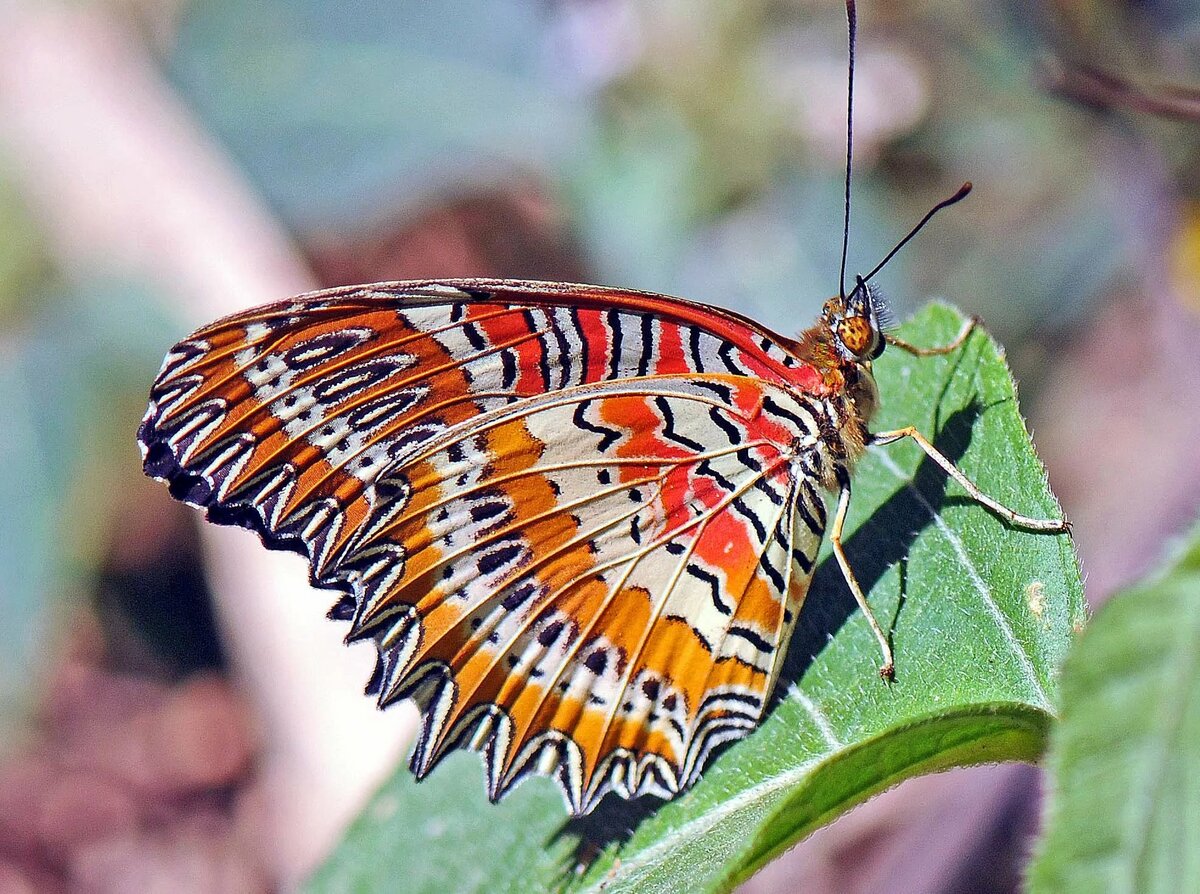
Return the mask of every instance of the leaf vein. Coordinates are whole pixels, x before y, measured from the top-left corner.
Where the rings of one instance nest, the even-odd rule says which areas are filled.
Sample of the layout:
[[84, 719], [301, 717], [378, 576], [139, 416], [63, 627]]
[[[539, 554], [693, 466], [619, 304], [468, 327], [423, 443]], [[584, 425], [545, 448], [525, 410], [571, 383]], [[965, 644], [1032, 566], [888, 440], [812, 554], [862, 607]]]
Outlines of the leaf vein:
[[793, 684], [789, 695], [798, 702], [810, 716], [824, 739], [834, 750], [840, 750], [847, 746], [838, 738], [829, 719], [817, 704], [801, 691], [798, 686]]

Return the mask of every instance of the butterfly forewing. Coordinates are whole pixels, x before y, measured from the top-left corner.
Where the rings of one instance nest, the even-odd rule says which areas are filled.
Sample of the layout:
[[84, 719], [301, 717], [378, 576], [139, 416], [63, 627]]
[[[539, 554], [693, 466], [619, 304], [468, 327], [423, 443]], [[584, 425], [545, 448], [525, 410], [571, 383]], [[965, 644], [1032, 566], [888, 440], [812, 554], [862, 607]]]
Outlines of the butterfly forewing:
[[376, 286], [319, 293], [226, 319], [179, 343], [164, 362], [141, 433], [147, 471], [169, 481], [176, 496], [206, 508], [212, 520], [255, 528], [268, 546], [292, 548], [309, 556], [314, 584], [347, 591], [333, 614], [352, 621], [351, 637], [374, 639], [381, 657], [370, 687], [382, 704], [415, 696], [425, 719], [411, 764], [423, 776], [453, 747], [471, 747], [484, 752], [490, 794], [497, 798], [529, 771], [557, 777], [574, 812], [589, 811], [604, 793], [671, 795], [694, 780], [715, 745], [746, 734], [758, 723], [807, 585], [825, 518], [814, 488], [823, 403], [804, 394], [819, 387], [814, 374], [780, 346], [782, 340], [735, 316], [659, 296], [612, 290], [477, 280]]

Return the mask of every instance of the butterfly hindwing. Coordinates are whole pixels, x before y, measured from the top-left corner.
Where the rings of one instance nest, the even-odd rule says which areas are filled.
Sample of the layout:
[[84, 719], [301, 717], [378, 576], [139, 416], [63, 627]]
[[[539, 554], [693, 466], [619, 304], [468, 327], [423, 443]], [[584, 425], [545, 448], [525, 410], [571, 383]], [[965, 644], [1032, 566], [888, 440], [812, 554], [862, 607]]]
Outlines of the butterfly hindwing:
[[315, 294], [220, 321], [179, 344], [164, 362], [141, 433], [147, 471], [170, 482], [174, 495], [206, 508], [213, 521], [251, 526], [271, 546], [295, 549], [309, 556], [314, 583], [347, 591], [333, 615], [351, 620], [351, 636], [375, 640], [381, 659], [371, 686], [383, 704], [411, 695], [422, 706], [424, 725], [411, 764], [422, 776], [452, 747], [484, 751], [490, 795], [498, 798], [529, 771], [557, 776], [575, 813], [590, 810], [604, 793], [671, 795], [694, 780], [715, 744], [744, 735], [758, 722], [776, 675], [783, 644], [805, 593], [824, 521], [822, 501], [805, 484], [821, 408], [786, 385], [807, 374], [764, 332], [729, 314], [642, 293], [489, 281], [380, 285]]

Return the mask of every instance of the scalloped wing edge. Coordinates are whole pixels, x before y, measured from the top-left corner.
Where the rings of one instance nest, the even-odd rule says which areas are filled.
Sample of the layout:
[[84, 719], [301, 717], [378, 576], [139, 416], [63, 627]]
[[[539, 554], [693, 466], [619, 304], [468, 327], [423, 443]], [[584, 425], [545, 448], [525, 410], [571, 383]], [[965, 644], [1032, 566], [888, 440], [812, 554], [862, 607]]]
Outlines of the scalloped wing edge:
[[[433, 752], [429, 745], [439, 737], [456, 686], [446, 669], [431, 661], [409, 666], [419, 647], [422, 625], [413, 609], [407, 622], [388, 624], [386, 644], [378, 634], [349, 632], [345, 641], [373, 638], [378, 652], [376, 666], [363, 691], [375, 697], [380, 710], [411, 697], [420, 709], [420, 727], [408, 763], [417, 780], [423, 779], [454, 750], [477, 751], [483, 758], [485, 794], [494, 804], [532, 774], [552, 778], [559, 787], [568, 811], [575, 816], [590, 813], [610, 791], [628, 800], [650, 795], [669, 800], [696, 782], [713, 751], [748, 735], [758, 726], [765, 704], [756, 709], [740, 702], [720, 703], [720, 690], [708, 695], [727, 714], [702, 722], [693, 730], [681, 773], [677, 775], [668, 762], [651, 753], [640, 759], [622, 747], [605, 754], [593, 773], [590, 787], [583, 789], [582, 752], [570, 737], [553, 729], [531, 739], [513, 761], [508, 773], [502, 774], [500, 757], [506, 753], [512, 721], [501, 707], [485, 704], [460, 719], [448, 733], [442, 747]], [[352, 622], [364, 598], [355, 583], [356, 576], [320, 577], [314, 557], [337, 535], [333, 529], [310, 547], [299, 532], [281, 534], [268, 527], [269, 506], [248, 500], [222, 505], [213, 476], [184, 469], [174, 451], [158, 436], [153, 423], [160, 407], [152, 401], [137, 433], [145, 474], [166, 484], [174, 498], [204, 511], [208, 522], [252, 530], [266, 549], [293, 552], [308, 559], [310, 586], [343, 593], [326, 614], [332, 620]]]

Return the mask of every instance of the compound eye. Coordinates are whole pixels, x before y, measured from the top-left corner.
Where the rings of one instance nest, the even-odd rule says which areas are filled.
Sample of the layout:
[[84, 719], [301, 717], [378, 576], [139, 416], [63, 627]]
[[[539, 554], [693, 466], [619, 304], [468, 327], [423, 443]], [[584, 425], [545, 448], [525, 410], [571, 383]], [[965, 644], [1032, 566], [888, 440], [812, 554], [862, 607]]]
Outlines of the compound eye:
[[864, 357], [870, 352], [874, 335], [871, 324], [867, 318], [860, 316], [849, 316], [840, 321], [838, 325], [838, 338], [849, 353], [860, 358]]

